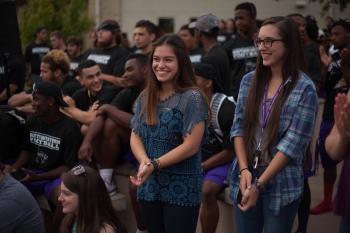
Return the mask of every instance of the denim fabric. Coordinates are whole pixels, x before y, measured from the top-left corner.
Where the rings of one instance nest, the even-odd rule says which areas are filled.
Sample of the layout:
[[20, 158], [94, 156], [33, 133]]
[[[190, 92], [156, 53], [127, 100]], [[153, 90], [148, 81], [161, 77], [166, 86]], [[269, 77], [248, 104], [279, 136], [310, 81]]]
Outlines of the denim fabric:
[[345, 220], [344, 216], [342, 216], [340, 222], [340, 224], [339, 233], [350, 233], [350, 223], [346, 223]]
[[[238, 195], [237, 200], [234, 204], [234, 216], [236, 225], [236, 229], [237, 233], [262, 233], [264, 228], [264, 233], [288, 233], [292, 231], [293, 225], [295, 219], [299, 204], [299, 199], [294, 201], [280, 209], [279, 215], [273, 215], [269, 209], [271, 194], [271, 185], [272, 184], [268, 183], [265, 185], [265, 189], [259, 196], [255, 207], [250, 208], [247, 212], [244, 212], [239, 209], [238, 204], [241, 203], [242, 196], [240, 191]], [[253, 172], [253, 181], [258, 175], [258, 177], [262, 174], [266, 167]]]

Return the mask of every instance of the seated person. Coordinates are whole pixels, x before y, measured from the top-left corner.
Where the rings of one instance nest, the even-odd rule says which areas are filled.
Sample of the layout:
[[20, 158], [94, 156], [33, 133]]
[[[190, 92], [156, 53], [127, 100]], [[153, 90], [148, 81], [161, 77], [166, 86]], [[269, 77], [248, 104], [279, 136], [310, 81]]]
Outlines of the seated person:
[[121, 77], [123, 85], [127, 85], [127, 87], [119, 93], [110, 105], [102, 105], [97, 112], [97, 117], [90, 125], [79, 152], [79, 158], [84, 161], [91, 162], [92, 155], [100, 167], [100, 174], [104, 181], [110, 194], [111, 195], [115, 195], [115, 185], [112, 179], [113, 172], [116, 160], [122, 154], [124, 158], [128, 156], [135, 161], [137, 161], [130, 151], [130, 144], [129, 144], [131, 132], [131, 119], [133, 116], [133, 108], [134, 102], [147, 85], [147, 69], [146, 65], [148, 59], [147, 55], [141, 54], [130, 54], [125, 65], [125, 72], [122, 78]]
[[25, 178], [18, 180], [24, 184], [34, 196], [44, 194], [54, 212], [53, 224], [54, 232], [58, 232], [60, 223], [64, 216], [62, 212], [62, 205], [57, 201], [60, 194], [61, 173], [70, 169], [78, 164], [78, 151], [82, 141], [82, 136], [76, 123], [70, 118], [60, 112], [59, 108], [68, 106], [63, 100], [61, 90], [57, 84], [52, 82], [43, 82], [38, 84], [33, 91], [33, 103], [32, 105], [34, 114], [28, 117], [26, 121], [26, 129], [23, 149], [20, 154], [16, 162], [12, 165], [6, 165], [4, 171], [7, 172], [23, 170], [26, 174]]
[[[70, 68], [70, 64], [69, 59], [65, 52], [58, 50], [53, 50], [48, 53], [42, 58], [41, 63], [40, 69], [41, 71], [40, 76], [43, 82], [51, 81], [57, 84], [61, 88], [63, 95], [67, 96], [71, 96], [78, 90], [82, 88], [81, 84], [75, 79], [67, 76]], [[23, 106], [32, 102], [32, 94], [31, 96], [32, 89], [25, 92], [22, 92], [11, 97], [8, 102], [8, 105], [16, 108], [28, 114], [32, 114], [32, 110], [31, 106]]]
[[233, 121], [235, 110], [235, 103], [230, 98], [223, 94], [224, 91], [218, 82], [216, 73], [213, 67], [207, 64], [198, 63], [194, 65], [196, 81], [198, 85], [206, 95], [210, 103], [212, 114], [209, 130], [209, 141], [202, 146], [202, 161], [201, 165], [203, 170], [202, 201], [200, 220], [203, 232], [211, 232], [215, 233], [219, 218], [219, 210], [216, 198], [219, 192], [221, 192], [226, 186], [225, 182], [233, 159], [235, 155], [233, 143], [230, 139], [230, 131]]
[[117, 94], [118, 94], [119, 90], [115, 85], [109, 85], [101, 79], [101, 72], [100, 68], [96, 62], [92, 60], [85, 60], [79, 63], [78, 70], [78, 75], [77, 77], [81, 84], [84, 88], [77, 91], [75, 93], [72, 97], [66, 96], [64, 98], [65, 102], [70, 106], [64, 109], [63, 112], [71, 117], [76, 121], [82, 124], [82, 130], [86, 131], [88, 126], [89, 126], [96, 116], [97, 109], [101, 106], [105, 104], [110, 104]]
[[0, 159], [0, 220], [0, 233], [18, 233], [22, 232], [33, 233], [45, 233], [43, 218], [39, 207], [35, 199], [25, 187], [13, 178], [8, 174], [2, 172], [2, 164]]

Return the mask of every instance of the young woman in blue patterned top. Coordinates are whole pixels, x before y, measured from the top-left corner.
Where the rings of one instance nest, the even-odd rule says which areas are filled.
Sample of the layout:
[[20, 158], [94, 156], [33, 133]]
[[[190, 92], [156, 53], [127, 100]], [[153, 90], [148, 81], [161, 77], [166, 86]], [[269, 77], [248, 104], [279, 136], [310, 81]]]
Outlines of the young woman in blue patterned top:
[[237, 156], [233, 163], [228, 179], [231, 191], [230, 196], [234, 203], [234, 211], [237, 233], [263, 232], [267, 233], [282, 232], [291, 232], [302, 192], [303, 182], [303, 171], [302, 167], [309, 142], [312, 136], [318, 107], [318, 101], [314, 85], [310, 79], [305, 73], [305, 64], [302, 46], [297, 24], [291, 18], [279, 17], [273, 17], [264, 21], [255, 43], [258, 48], [259, 54], [255, 71], [245, 75], [241, 83], [231, 135], [233, 140]]
[[210, 108], [205, 96], [196, 85], [194, 73], [185, 44], [178, 35], [166, 35], [158, 40], [154, 45], [150, 54], [148, 86], [145, 91], [141, 93], [136, 103], [135, 114], [132, 120], [132, 132], [130, 142], [133, 153], [140, 163], [139, 171], [136, 178], [130, 176], [131, 182], [139, 186], [137, 196], [140, 203], [143, 217], [147, 228], [150, 233], [177, 232], [184, 232], [188, 233], [195, 232], [196, 228], [201, 200], [201, 182], [202, 176], [201, 165], [201, 152], [200, 147], [206, 139], [208, 134], [207, 123], [209, 119], [208, 112]]

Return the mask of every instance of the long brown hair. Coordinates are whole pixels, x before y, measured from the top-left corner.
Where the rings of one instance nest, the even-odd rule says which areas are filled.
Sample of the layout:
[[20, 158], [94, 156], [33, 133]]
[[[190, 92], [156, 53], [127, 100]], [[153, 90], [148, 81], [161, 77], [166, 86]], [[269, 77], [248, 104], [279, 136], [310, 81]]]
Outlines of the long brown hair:
[[99, 233], [101, 229], [105, 227], [104, 223], [110, 225], [116, 233], [126, 233], [127, 231], [125, 227], [121, 222], [117, 213], [112, 205], [110, 197], [103, 180], [97, 171], [89, 167], [84, 167], [86, 175], [84, 174], [76, 175], [71, 171], [62, 173], [62, 181], [67, 188], [72, 192], [78, 194], [79, 198], [78, 210], [78, 214], [72, 213], [67, 214], [63, 220], [61, 226], [61, 233], [70, 233], [75, 223], [77, 232], [92, 233]]
[[145, 91], [147, 91], [146, 104], [142, 108], [139, 117], [141, 117], [143, 113], [146, 113], [146, 124], [154, 127], [157, 123], [157, 110], [159, 94], [161, 87], [161, 82], [157, 78], [152, 69], [153, 57], [155, 50], [158, 46], [165, 45], [170, 46], [173, 50], [177, 59], [178, 63], [178, 71], [172, 81], [176, 93], [183, 93], [187, 91], [195, 89], [201, 92], [205, 100], [205, 104], [208, 111], [209, 117], [209, 123], [210, 121], [210, 106], [207, 98], [205, 94], [198, 88], [195, 80], [195, 76], [192, 64], [190, 60], [188, 51], [182, 39], [178, 35], [174, 34], [170, 34], [162, 37], [153, 44], [153, 48], [151, 52], [150, 51], [148, 66], [149, 66], [148, 79], [148, 83], [147, 87]]
[[[294, 87], [300, 76], [300, 71], [306, 72], [306, 66], [301, 39], [298, 28], [298, 26], [295, 21], [289, 18], [279, 16], [277, 17], [271, 17], [263, 22], [262, 26], [269, 25], [273, 25], [278, 29], [278, 33], [284, 41], [286, 50], [283, 59], [282, 75], [283, 83], [285, 83], [288, 78], [291, 77], [291, 81], [288, 88], [282, 88], [280, 95], [278, 97], [269, 117], [266, 127], [268, 130], [266, 146], [262, 151], [262, 155], [267, 154], [271, 157], [272, 148], [278, 135], [279, 120], [282, 108], [285, 101]], [[255, 129], [259, 121], [257, 111], [260, 107], [264, 93], [264, 87], [270, 80], [272, 75], [270, 67], [264, 66], [262, 61], [262, 57], [259, 55], [257, 59], [256, 67], [254, 75], [246, 102], [243, 123], [243, 139], [248, 159], [249, 164], [252, 164], [253, 143], [255, 139]]]

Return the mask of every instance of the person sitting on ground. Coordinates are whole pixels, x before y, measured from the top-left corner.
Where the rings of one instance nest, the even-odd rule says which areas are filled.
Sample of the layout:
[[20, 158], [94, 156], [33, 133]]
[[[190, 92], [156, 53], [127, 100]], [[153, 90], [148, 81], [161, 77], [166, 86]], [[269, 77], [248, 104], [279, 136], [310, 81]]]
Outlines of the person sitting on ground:
[[77, 70], [78, 74], [77, 78], [80, 82], [83, 88], [75, 92], [75, 94], [71, 97], [68, 96], [64, 97], [65, 102], [70, 106], [60, 110], [64, 113], [68, 115], [81, 124], [82, 124], [82, 131], [84, 135], [88, 127], [95, 118], [98, 108], [105, 104], [110, 104], [115, 97], [120, 91], [117, 87], [113, 85], [109, 85], [100, 78], [102, 74], [100, 68], [96, 62], [92, 60], [83, 60], [79, 65]]
[[63, 213], [67, 214], [63, 220], [61, 226], [61, 233], [81, 232], [88, 233], [126, 233], [127, 231], [125, 227], [121, 222], [117, 213], [112, 204], [107, 190], [102, 179], [99, 175], [97, 171], [89, 167], [79, 165], [61, 174], [61, 193], [57, 200], [62, 203], [63, 209], [62, 208]]
[[[63, 51], [59, 50], [53, 50], [48, 53], [42, 58], [40, 70], [41, 70], [40, 76], [43, 82], [51, 81], [57, 84], [61, 88], [63, 95], [71, 96], [78, 90], [82, 88], [81, 84], [74, 78], [67, 76], [70, 66], [69, 59], [67, 55]], [[16, 108], [28, 114], [33, 114], [31, 106], [24, 106], [32, 102], [32, 94], [33, 88], [25, 92], [22, 92], [11, 97], [8, 102], [8, 105]]]
[[23, 149], [20, 154], [19, 157], [13, 165], [6, 165], [4, 171], [8, 173], [10, 172], [23, 170], [27, 175], [19, 181], [24, 184], [34, 196], [45, 194], [46, 198], [54, 212], [53, 224], [54, 232], [58, 232], [60, 223], [64, 216], [62, 212], [62, 206], [57, 199], [61, 192], [60, 187], [61, 180], [60, 176], [63, 171], [67, 171], [78, 164], [78, 151], [82, 141], [82, 136], [76, 123], [71, 118], [59, 112], [60, 107], [69, 107], [63, 100], [61, 90], [57, 84], [52, 82], [43, 82], [38, 84], [33, 91], [33, 101], [32, 106], [34, 114], [28, 117], [26, 121], [26, 129]]
[[141, 92], [147, 86], [147, 70], [146, 65], [148, 57], [143, 54], [130, 54], [125, 65], [125, 71], [121, 83], [127, 87], [117, 95], [110, 105], [106, 104], [100, 107], [96, 114], [96, 119], [90, 124], [79, 152], [79, 158], [84, 161], [91, 162], [92, 156], [100, 168], [100, 174], [104, 181], [111, 196], [116, 194], [114, 182], [112, 178], [116, 160], [120, 157], [131, 162], [136, 162], [135, 158], [130, 151], [130, 133], [131, 135], [130, 123], [133, 116], [133, 106], [135, 101]]
[[39, 207], [33, 196], [30, 193], [25, 187], [9, 175], [3, 172], [2, 169], [3, 166], [0, 158], [0, 220], [0, 232], [3, 233], [45, 233], [43, 218]]
[[202, 207], [200, 215], [200, 220], [203, 233], [215, 233], [219, 219], [219, 209], [217, 203], [217, 195], [227, 186], [225, 183], [233, 159], [235, 155], [233, 144], [230, 138], [230, 131], [234, 117], [235, 109], [235, 103], [230, 100], [227, 96], [222, 93], [224, 91], [218, 82], [214, 68], [208, 64], [196, 63], [198, 64], [194, 64], [196, 83], [206, 95], [210, 104], [212, 115], [209, 130], [209, 140], [201, 147], [202, 153], [202, 162], [201, 164], [203, 172], [202, 197]]

